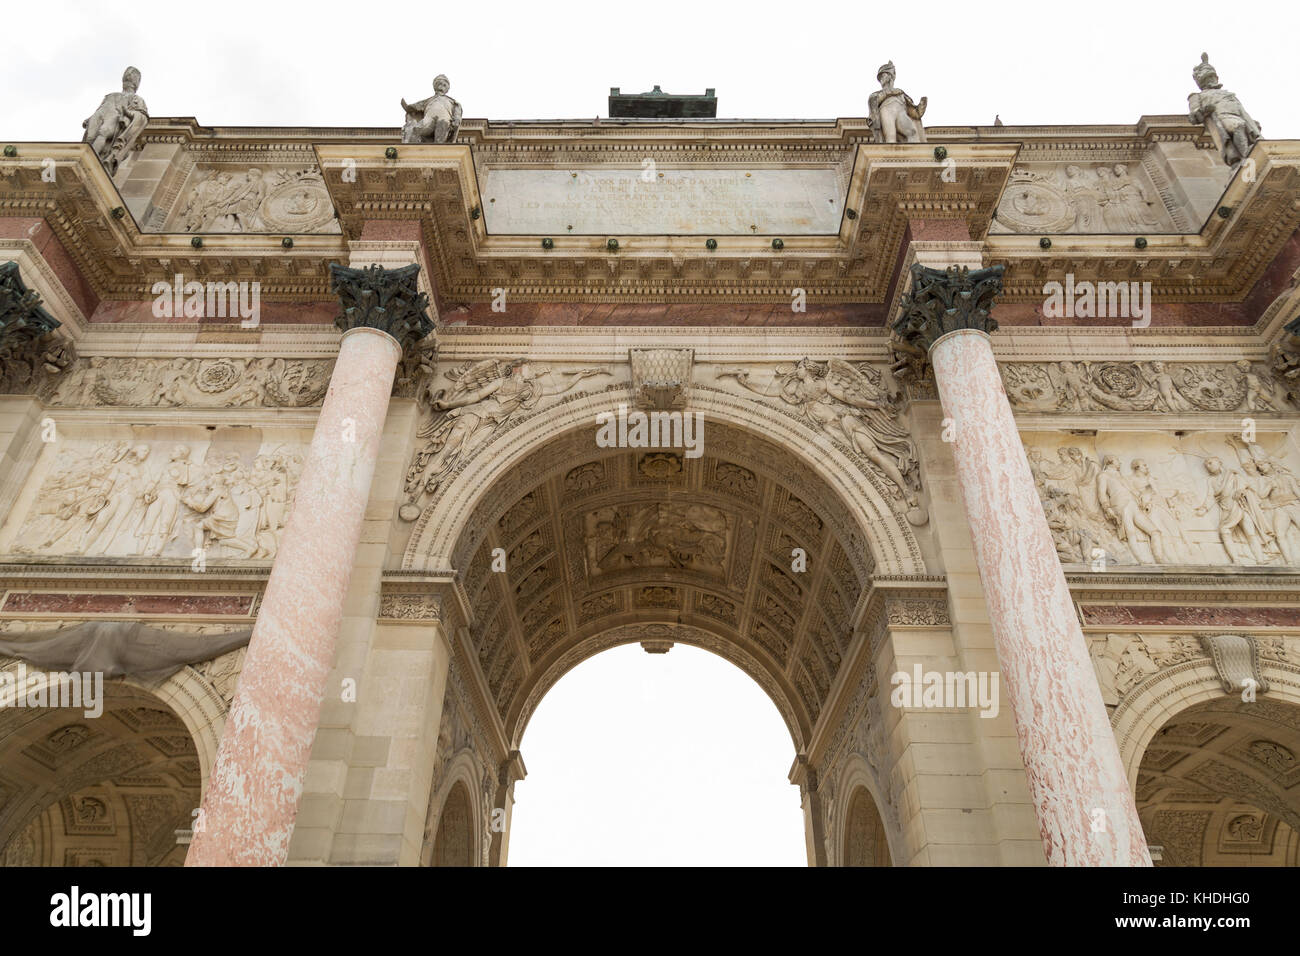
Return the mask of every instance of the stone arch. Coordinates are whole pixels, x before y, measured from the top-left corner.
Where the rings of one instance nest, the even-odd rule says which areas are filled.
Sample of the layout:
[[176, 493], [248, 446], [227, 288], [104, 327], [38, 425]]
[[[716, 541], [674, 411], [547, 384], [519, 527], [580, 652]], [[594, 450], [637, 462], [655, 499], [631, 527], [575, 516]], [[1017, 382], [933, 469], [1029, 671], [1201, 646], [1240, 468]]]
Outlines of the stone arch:
[[[1179, 713], [1194, 705], [1227, 697], [1217, 671], [1210, 660], [1202, 659], [1169, 667], [1150, 677], [1125, 696], [1112, 715], [1112, 723], [1131, 786], [1136, 787], [1139, 767], [1145, 752], [1158, 731]], [[1264, 659], [1261, 663], [1261, 674], [1269, 685], [1269, 692], [1258, 697], [1300, 704], [1300, 667]]]
[[1226, 691], [1213, 664], [1199, 659], [1166, 668], [1132, 690], [1117, 708], [1113, 721], [1149, 843], [1163, 848], [1159, 866], [1225, 865], [1300, 865], [1300, 667], [1278, 661], [1260, 660], [1260, 673], [1269, 688], [1250, 702]]
[[852, 754], [847, 762], [834, 797], [832, 813], [829, 859], [838, 866], [893, 866], [895, 861], [903, 858], [901, 834], [891, 832], [879, 810], [881, 803], [879, 789], [866, 760], [859, 754]]
[[[703, 412], [707, 434], [709, 424], [727, 425], [762, 443], [771, 439], [799, 461], [848, 508], [863, 548], [869, 552], [875, 570], [883, 574], [922, 574], [927, 572], [917, 539], [905, 515], [890, 503], [889, 485], [856, 453], [807, 424], [794, 412], [730, 393], [716, 386], [693, 386], [689, 410]], [[630, 391], [623, 386], [583, 395], [557, 405], [549, 404], [512, 419], [512, 426], [496, 436], [459, 467], [417, 518], [403, 557], [403, 569], [440, 569], [455, 567], [453, 550], [489, 490], [508, 478], [524, 461], [569, 432], [580, 431], [594, 438], [596, 415], [630, 401]]]
[[[185, 721], [176, 706], [191, 704], [193, 687], [181, 678], [160, 695], [157, 688], [119, 680], [103, 682], [103, 713], [87, 715], [84, 708], [5, 708], [0, 711], [0, 858], [6, 865], [182, 865], [185, 849], [177, 843], [176, 831], [189, 829], [201, 794], [201, 766], [197, 743], [189, 728], [198, 722], [194, 713]], [[51, 686], [52, 675], [29, 667], [32, 693]]]
[[422, 854], [422, 866], [482, 866], [483, 828], [482, 815], [474, 795], [478, 792], [481, 775], [473, 756], [469, 751], [462, 751], [450, 760], [444, 770], [438, 790], [430, 802], [430, 818], [425, 830], [430, 836]]
[[467, 651], [476, 658], [502, 721], [519, 732], [539, 676], [563, 656], [570, 667], [589, 651], [572, 651], [621, 626], [688, 627], [683, 639], [720, 652], [754, 677], [777, 703], [800, 749], [807, 741], [854, 638], [854, 628], [876, 569], [852, 509], [798, 456], [767, 439], [723, 423], [715, 423], [700, 457], [692, 459], [673, 451], [596, 447], [593, 432], [572, 428], [512, 467], [478, 502], [451, 547], [449, 566], [455, 569], [468, 637]]

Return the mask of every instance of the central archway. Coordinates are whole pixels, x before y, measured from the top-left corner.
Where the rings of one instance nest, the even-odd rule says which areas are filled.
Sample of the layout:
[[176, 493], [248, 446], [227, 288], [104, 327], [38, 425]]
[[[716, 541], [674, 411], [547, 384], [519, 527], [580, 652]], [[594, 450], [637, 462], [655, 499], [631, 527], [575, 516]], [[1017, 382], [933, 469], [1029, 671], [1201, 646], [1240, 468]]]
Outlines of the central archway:
[[688, 457], [681, 448], [600, 448], [595, 417], [619, 393], [613, 391], [581, 397], [510, 425], [447, 475], [413, 528], [402, 564], [407, 571], [455, 572], [457, 656], [481, 674], [482, 701], [497, 711], [507, 753], [519, 750], [527, 723], [540, 698], [568, 671], [606, 648], [633, 642], [677, 642], [707, 649], [738, 666], [764, 689], [787, 724], [796, 755], [805, 751], [854, 640], [854, 629], [873, 574], [924, 571], [912, 528], [870, 470], [825, 435], [774, 409], [716, 392], [700, 400], [722, 414], [706, 415], [699, 457]]

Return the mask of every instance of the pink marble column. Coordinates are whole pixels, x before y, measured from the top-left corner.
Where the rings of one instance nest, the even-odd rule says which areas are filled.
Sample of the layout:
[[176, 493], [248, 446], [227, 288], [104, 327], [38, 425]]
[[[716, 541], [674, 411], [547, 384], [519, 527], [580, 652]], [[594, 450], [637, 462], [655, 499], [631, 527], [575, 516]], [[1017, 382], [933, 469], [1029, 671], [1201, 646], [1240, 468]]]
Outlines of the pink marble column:
[[929, 284], [904, 302], [912, 311], [911, 332], [928, 332], [912, 338], [912, 345], [928, 345], [938, 392], [953, 438], [953, 455], [1001, 668], [1001, 686], [1013, 713], [1047, 861], [1052, 865], [1151, 865], [1143, 831], [1068, 588], [986, 332], [997, 327], [986, 312], [1000, 286], [1000, 269], [969, 274], [993, 285], [974, 289], [963, 272], [948, 272], [947, 289], [935, 270], [925, 270]]
[[185, 865], [280, 865], [285, 862], [335, 649], [397, 365], [403, 350], [397, 339], [422, 336], [433, 327], [424, 314], [424, 296], [414, 295], [416, 266], [401, 270], [341, 270], [345, 308], [338, 324], [347, 326], [306, 461], [294, 493], [293, 509], [282, 535]]

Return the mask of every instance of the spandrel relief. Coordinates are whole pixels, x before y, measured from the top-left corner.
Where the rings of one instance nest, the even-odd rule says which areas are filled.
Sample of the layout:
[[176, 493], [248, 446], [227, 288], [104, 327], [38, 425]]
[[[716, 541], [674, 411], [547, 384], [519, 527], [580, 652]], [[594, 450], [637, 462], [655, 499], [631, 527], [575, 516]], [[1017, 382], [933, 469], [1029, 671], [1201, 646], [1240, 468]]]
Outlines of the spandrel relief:
[[907, 513], [908, 520], [919, 526], [927, 520], [921, 503], [919, 466], [914, 444], [901, 418], [900, 389], [887, 368], [863, 363], [853, 364], [837, 359], [821, 362], [806, 359], [772, 368], [717, 367], [714, 374], [718, 384], [729, 382], [751, 395], [786, 407], [813, 430], [824, 433], [860, 457], [868, 468], [890, 483], [896, 508]]
[[403, 520], [413, 521], [421, 514], [421, 502], [437, 493], [453, 473], [499, 433], [507, 429], [552, 398], [572, 391], [585, 381], [614, 375], [611, 370], [596, 367], [564, 370], [519, 359], [504, 361], [492, 359], [466, 363], [429, 375], [419, 386], [416, 398], [427, 414], [417, 434], [418, 446], [409, 466], [404, 488], [406, 501], [398, 512]]
[[146, 557], [194, 559], [199, 548], [204, 560], [269, 561], [274, 555], [292, 504], [293, 491], [304, 460], [307, 436], [295, 434], [284, 441], [249, 437], [250, 429], [225, 429], [219, 438], [160, 438], [134, 436], [108, 440], [62, 438], [46, 445], [25, 494], [19, 499], [0, 534], [0, 552], [37, 557]]
[[1300, 455], [1282, 434], [1262, 434], [1251, 444], [1230, 433], [1195, 433], [1181, 437], [1166, 433], [1103, 433], [1091, 438], [1061, 433], [1022, 433], [1030, 466], [1061, 561], [1103, 570], [1116, 566], [1171, 565], [1300, 567]]

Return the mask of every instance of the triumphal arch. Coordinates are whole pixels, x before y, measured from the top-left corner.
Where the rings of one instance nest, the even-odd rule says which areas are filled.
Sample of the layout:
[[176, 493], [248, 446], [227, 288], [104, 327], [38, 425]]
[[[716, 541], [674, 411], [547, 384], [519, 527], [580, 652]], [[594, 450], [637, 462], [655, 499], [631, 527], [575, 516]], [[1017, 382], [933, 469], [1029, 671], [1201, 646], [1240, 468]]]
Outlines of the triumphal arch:
[[[1190, 58], [1189, 103], [1156, 103], [1133, 125], [932, 127], [887, 62], [856, 118], [769, 121], [715, 119], [717, 97], [611, 93], [609, 117], [593, 121], [467, 119], [445, 76], [380, 129], [218, 127], [150, 114], [133, 68], [69, 142], [5, 144], [0, 174], [0, 856], [7, 865], [281, 864], [504, 865], [530, 715], [559, 677], [600, 650], [635, 642], [652, 654], [694, 644], [733, 662], [763, 688], [787, 724], [812, 865], [1296, 865], [1300, 849], [1300, 141], [1270, 140], [1206, 59]], [[924, 65], [902, 64], [906, 85], [924, 85]]]

